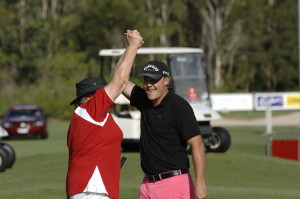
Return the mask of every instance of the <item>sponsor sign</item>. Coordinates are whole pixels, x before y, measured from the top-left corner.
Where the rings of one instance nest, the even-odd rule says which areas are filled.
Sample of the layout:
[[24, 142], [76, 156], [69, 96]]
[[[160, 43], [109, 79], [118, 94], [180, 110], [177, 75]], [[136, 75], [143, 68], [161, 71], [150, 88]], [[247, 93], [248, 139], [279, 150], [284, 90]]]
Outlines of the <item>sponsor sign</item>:
[[300, 94], [298, 95], [288, 95], [287, 98], [287, 107], [300, 107]]
[[255, 110], [266, 110], [269, 106], [271, 110], [295, 110], [300, 109], [300, 93], [294, 93], [290, 92], [292, 93], [255, 93]]
[[[265, 111], [269, 106], [271, 110], [300, 110], [300, 92], [277, 92], [279, 93], [273, 92], [275, 93], [234, 93], [230, 94], [230, 93], [211, 94], [212, 108], [218, 111], [247, 111], [256, 110], [260, 111], [261, 110]], [[190, 97], [193, 96], [195, 97], [195, 92], [190, 91]]]
[[246, 111], [253, 110], [253, 95], [249, 93], [237, 93], [235, 94], [213, 94], [211, 95], [212, 103], [212, 107], [214, 110], [221, 111]]
[[278, 96], [274, 95], [276, 96], [258, 96], [257, 101], [257, 106], [260, 107], [265, 107], [269, 106], [274, 107], [282, 107], [284, 104], [283, 100], [283, 96]]
[[199, 99], [198, 93], [196, 88], [188, 88], [187, 90], [188, 96], [190, 101], [198, 101]]

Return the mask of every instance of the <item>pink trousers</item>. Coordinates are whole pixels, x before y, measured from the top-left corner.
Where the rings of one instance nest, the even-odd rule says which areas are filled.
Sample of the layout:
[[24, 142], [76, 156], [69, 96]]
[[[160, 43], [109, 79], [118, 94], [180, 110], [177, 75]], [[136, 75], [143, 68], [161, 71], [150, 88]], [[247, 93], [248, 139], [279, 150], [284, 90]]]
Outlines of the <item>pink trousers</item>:
[[142, 199], [195, 199], [195, 195], [194, 186], [191, 175], [189, 174], [183, 174], [181, 175], [180, 175], [164, 179], [159, 181], [153, 182], [149, 181], [146, 177], [144, 178], [140, 188], [140, 194], [139, 198]]

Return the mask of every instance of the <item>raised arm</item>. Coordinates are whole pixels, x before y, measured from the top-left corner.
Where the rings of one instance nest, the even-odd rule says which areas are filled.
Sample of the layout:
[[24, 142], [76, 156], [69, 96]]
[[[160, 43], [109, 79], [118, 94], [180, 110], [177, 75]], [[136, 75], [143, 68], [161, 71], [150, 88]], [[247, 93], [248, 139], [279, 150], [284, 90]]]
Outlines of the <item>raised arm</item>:
[[114, 100], [120, 95], [126, 86], [129, 80], [129, 78], [132, 67], [138, 48], [142, 46], [144, 42], [143, 39], [140, 34], [137, 30], [128, 30], [125, 34], [127, 41], [127, 45], [126, 49], [124, 53], [118, 62], [117, 66], [115, 68], [114, 73], [112, 79], [105, 88], [106, 91], [110, 97]]
[[131, 92], [133, 88], [135, 85], [133, 82], [129, 81], [127, 82], [129, 83], [127, 83], [125, 88], [122, 93], [128, 100], [130, 100]]

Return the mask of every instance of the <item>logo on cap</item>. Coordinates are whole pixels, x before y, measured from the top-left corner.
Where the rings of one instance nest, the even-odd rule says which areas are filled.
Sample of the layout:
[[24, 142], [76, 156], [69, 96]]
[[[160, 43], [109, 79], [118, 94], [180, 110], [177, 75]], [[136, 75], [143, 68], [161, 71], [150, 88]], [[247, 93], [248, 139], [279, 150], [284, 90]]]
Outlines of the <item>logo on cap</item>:
[[144, 67], [144, 71], [159, 71], [159, 70], [156, 66], [149, 64], [148, 66]]
[[163, 71], [163, 75], [168, 76], [169, 76], [169, 72]]

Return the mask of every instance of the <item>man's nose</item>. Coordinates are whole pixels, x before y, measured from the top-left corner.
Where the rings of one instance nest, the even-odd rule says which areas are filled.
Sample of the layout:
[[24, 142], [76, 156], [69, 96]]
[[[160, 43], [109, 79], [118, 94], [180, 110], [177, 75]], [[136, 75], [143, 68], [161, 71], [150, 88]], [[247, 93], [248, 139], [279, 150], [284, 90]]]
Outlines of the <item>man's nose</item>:
[[149, 81], [145, 81], [144, 84], [146, 87], [152, 86], [151, 82]]

